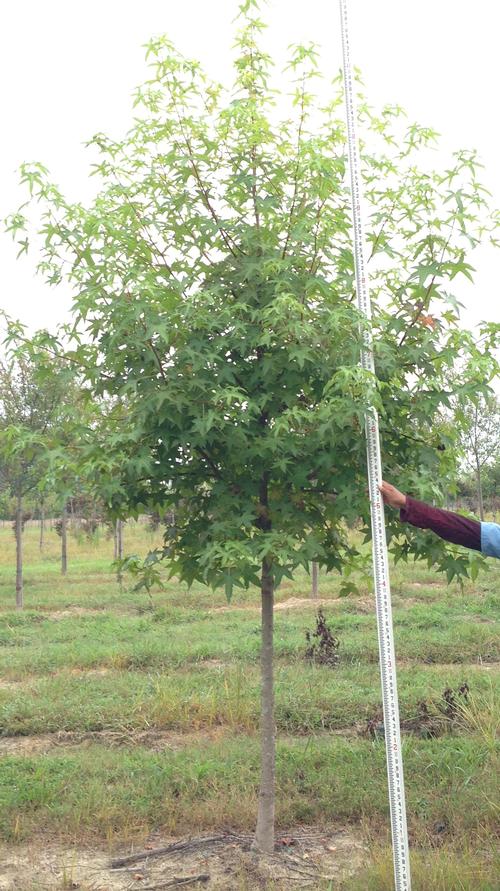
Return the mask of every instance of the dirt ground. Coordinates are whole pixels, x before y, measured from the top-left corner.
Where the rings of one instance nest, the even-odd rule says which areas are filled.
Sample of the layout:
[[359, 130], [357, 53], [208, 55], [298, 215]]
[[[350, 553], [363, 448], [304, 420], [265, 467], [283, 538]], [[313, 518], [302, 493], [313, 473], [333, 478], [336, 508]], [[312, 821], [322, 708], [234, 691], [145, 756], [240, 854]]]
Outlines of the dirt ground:
[[111, 747], [128, 746], [142, 746], [156, 752], [161, 752], [167, 750], [177, 750], [199, 743], [201, 738], [207, 742], [214, 742], [222, 736], [220, 730], [216, 729], [212, 732], [177, 733], [173, 731], [154, 730], [124, 732], [107, 730], [99, 731], [61, 731], [52, 733], [24, 736], [0, 736], [0, 755], [28, 756], [45, 753], [61, 747], [67, 748], [84, 746], [97, 743]]
[[[270, 882], [283, 889], [314, 889], [321, 880], [332, 880], [334, 884], [357, 871], [367, 859], [367, 851], [359, 833], [352, 829], [341, 828], [325, 831], [308, 828], [307, 833], [300, 829], [278, 837], [276, 853], [272, 856], [256, 858], [250, 850], [250, 837], [226, 835], [204, 836], [195, 839], [149, 838], [142, 849], [110, 853], [101, 849], [65, 847], [50, 843], [0, 847], [0, 891], [55, 891], [65, 889], [79, 889], [83, 891], [127, 891], [134, 888], [143, 890], [189, 887], [195, 889], [207, 888], [211, 891], [236, 891], [240, 888], [262, 890]], [[119, 858], [126, 858], [137, 853], [142, 854], [141, 859], [119, 865], [114, 862]], [[167, 846], [172, 849], [158, 857], [154, 851]]]

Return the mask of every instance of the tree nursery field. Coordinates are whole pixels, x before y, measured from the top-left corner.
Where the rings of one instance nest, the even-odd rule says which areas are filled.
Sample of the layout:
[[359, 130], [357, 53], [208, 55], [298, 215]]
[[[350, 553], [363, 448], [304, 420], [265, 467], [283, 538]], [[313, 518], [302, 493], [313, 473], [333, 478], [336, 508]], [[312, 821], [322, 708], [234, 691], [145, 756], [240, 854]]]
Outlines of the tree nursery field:
[[[277, 757], [277, 854], [254, 861], [250, 848], [259, 788], [259, 708], [260, 593], [256, 587], [235, 594], [229, 605], [223, 593], [167, 580], [164, 589], [136, 592], [128, 577], [119, 584], [112, 564], [112, 543], [101, 529], [95, 538], [69, 536], [68, 575], [60, 576], [58, 535], [49, 530], [41, 555], [36, 527], [25, 530], [25, 611], [16, 611], [13, 568], [15, 541], [9, 525], [0, 530], [0, 824], [2, 859], [0, 889], [109, 889], [189, 887], [223, 889], [298, 888], [384, 891], [391, 886], [392, 870], [375, 611], [371, 583], [359, 576], [359, 593], [340, 597], [341, 576], [320, 574], [319, 599], [311, 599], [310, 578], [301, 570], [276, 591], [275, 626]], [[447, 585], [430, 569], [401, 563], [392, 568], [393, 604], [413, 880], [416, 890], [497, 889], [499, 863], [494, 854], [498, 823], [499, 621], [500, 570], [494, 565], [474, 583]], [[125, 552], [142, 554], [161, 540], [143, 524], [129, 523], [124, 530]]]

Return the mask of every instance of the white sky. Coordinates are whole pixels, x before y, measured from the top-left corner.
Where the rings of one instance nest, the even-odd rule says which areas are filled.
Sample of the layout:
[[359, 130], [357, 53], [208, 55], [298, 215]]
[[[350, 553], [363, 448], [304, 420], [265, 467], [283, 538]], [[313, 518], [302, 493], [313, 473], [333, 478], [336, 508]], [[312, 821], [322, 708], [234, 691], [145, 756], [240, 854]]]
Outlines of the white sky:
[[[16, 208], [25, 195], [18, 187], [16, 169], [22, 160], [42, 160], [70, 199], [84, 198], [90, 193], [87, 175], [91, 158], [82, 143], [99, 130], [118, 136], [131, 124], [131, 92], [146, 76], [143, 45], [151, 36], [166, 32], [182, 52], [201, 61], [210, 76], [225, 83], [231, 82], [231, 45], [238, 0], [88, 0], [77, 4], [62, 0], [22, 0], [4, 5], [0, 45], [0, 76], [3, 87], [2, 113], [3, 135], [0, 145], [0, 218]], [[447, 153], [459, 148], [477, 148], [485, 165], [484, 181], [492, 192], [495, 205], [500, 208], [500, 128], [498, 116], [498, 35], [500, 31], [500, 6], [492, 0], [378, 0], [351, 0], [351, 40], [355, 64], [361, 68], [371, 104], [400, 103], [414, 120], [439, 130], [444, 154], [436, 157], [436, 166], [447, 161]], [[342, 65], [338, 0], [270, 0], [262, 15], [269, 24], [266, 40], [275, 58], [285, 61], [288, 44], [312, 40], [322, 45], [322, 67], [327, 79]], [[68, 317], [70, 298], [65, 288], [51, 289], [34, 275], [35, 257], [15, 261], [16, 250], [9, 237], [0, 233], [0, 264], [2, 269], [0, 306], [33, 328], [51, 326]], [[500, 321], [499, 252], [489, 248], [471, 255], [477, 272], [475, 285], [461, 284], [459, 294], [466, 307], [464, 323], [471, 326], [483, 319]]]

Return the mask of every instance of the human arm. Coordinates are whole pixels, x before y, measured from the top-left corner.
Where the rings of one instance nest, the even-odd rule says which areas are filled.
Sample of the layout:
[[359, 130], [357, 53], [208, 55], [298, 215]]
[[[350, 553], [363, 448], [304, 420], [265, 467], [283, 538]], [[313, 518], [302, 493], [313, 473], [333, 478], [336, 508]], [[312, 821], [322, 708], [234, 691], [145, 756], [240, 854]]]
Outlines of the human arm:
[[[390, 484], [383, 481], [380, 489], [384, 502], [395, 508], [399, 508], [401, 520], [419, 528], [429, 529], [447, 541], [480, 551], [482, 550], [482, 525], [497, 525], [495, 524], [482, 524], [456, 513], [439, 508], [433, 507], [402, 493]], [[498, 555], [485, 550], [491, 556], [500, 556], [500, 542]]]

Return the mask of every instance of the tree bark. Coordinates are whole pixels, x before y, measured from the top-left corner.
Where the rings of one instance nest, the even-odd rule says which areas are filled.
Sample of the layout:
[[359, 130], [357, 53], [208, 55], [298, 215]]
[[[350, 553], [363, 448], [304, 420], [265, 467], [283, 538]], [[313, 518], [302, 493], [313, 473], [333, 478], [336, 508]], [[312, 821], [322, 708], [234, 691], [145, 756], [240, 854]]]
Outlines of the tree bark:
[[23, 533], [23, 511], [22, 496], [18, 495], [17, 499], [15, 523], [16, 551], [16, 609], [22, 609], [24, 605], [23, 594], [23, 551], [22, 547], [23, 543], [22, 539]]
[[312, 562], [311, 571], [311, 582], [312, 580], [311, 594], [313, 599], [318, 599], [318, 589], [319, 571], [319, 567], [317, 562]]
[[476, 464], [477, 496], [478, 496], [478, 507], [480, 519], [482, 521], [484, 521], [484, 512], [483, 497], [482, 488], [481, 471], [481, 467], [479, 461], [477, 461]]
[[262, 564], [261, 587], [262, 611], [261, 694], [261, 776], [257, 823], [252, 849], [266, 853], [273, 853], [275, 841], [274, 821], [275, 801], [275, 731], [274, 708], [273, 651], [273, 600], [274, 596], [272, 566], [269, 560], [265, 559]]
[[44, 548], [45, 519], [45, 504], [43, 498], [40, 503], [40, 528], [39, 549], [41, 553]]
[[63, 507], [61, 519], [61, 571], [64, 576], [67, 571], [67, 504], [65, 503]]

